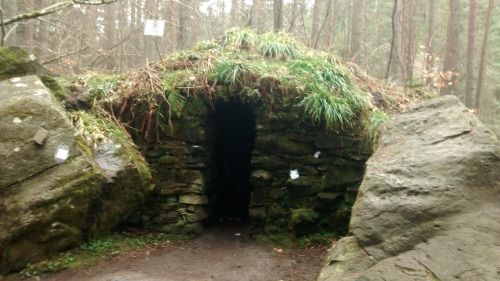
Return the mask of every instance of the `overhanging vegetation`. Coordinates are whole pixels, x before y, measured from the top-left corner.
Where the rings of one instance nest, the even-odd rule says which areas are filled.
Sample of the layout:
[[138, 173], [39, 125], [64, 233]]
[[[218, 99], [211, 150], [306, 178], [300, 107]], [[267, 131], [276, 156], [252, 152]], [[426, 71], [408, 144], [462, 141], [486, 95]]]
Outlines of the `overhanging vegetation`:
[[[165, 132], [172, 124], [171, 119], [182, 116], [185, 103], [201, 99], [213, 106], [215, 100], [234, 97], [251, 104], [261, 101], [267, 106], [270, 117], [281, 108], [290, 108], [300, 120], [307, 120], [324, 126], [327, 131], [342, 129], [371, 120], [371, 113], [375, 107], [372, 103], [372, 93], [360, 88], [353, 78], [350, 70], [331, 54], [309, 49], [286, 33], [273, 33], [257, 34], [248, 29], [231, 29], [221, 38], [197, 43], [191, 50], [175, 53], [160, 62], [149, 64], [144, 68], [119, 75], [93, 72], [77, 77], [77, 83], [88, 88], [85, 97], [93, 106], [104, 109], [120, 120], [125, 120], [128, 126], [140, 131], [146, 141], [158, 140], [160, 132]], [[387, 108], [399, 101], [386, 95], [377, 94], [377, 102]], [[368, 130], [374, 126], [367, 125]]]

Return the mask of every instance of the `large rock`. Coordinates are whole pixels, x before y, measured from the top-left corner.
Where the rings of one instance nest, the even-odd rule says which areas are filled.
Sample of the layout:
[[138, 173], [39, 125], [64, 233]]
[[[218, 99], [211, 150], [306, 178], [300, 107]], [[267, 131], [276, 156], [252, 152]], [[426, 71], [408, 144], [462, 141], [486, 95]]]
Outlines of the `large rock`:
[[0, 80], [2, 80], [14, 77], [37, 74], [40, 75], [53, 75], [46, 68], [42, 66], [38, 60], [32, 55], [22, 48], [17, 46], [9, 46], [0, 48]]
[[[148, 171], [138, 168], [138, 160], [122, 149], [115, 147], [108, 149], [107, 157], [98, 154], [98, 163], [93, 160], [92, 149], [75, 129], [61, 106], [36, 76], [20, 77], [0, 82], [0, 273], [18, 269], [27, 263], [39, 260], [79, 243], [86, 237], [102, 234], [108, 231], [127, 215], [134, 208], [143, 203], [145, 195], [151, 187], [151, 178]], [[69, 158], [56, 161], [56, 154], [63, 145], [69, 152]]]
[[350, 223], [351, 236], [340, 240], [329, 252], [326, 264], [318, 280], [500, 280], [500, 200], [500, 143], [492, 133], [453, 96], [443, 96], [429, 101], [404, 114], [397, 116], [386, 125], [377, 150], [367, 163], [367, 170], [354, 206]]

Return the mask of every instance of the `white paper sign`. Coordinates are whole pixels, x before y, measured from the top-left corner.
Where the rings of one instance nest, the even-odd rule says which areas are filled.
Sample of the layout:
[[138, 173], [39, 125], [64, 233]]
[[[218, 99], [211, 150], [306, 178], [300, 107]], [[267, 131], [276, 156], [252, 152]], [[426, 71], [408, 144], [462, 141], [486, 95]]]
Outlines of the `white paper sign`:
[[290, 177], [291, 179], [295, 179], [299, 178], [299, 174], [297, 169], [293, 170], [290, 170]]
[[157, 36], [163, 36], [164, 32], [165, 21], [163, 20], [146, 20], [145, 25], [144, 35]]
[[63, 145], [59, 145], [59, 146], [55, 154], [54, 159], [56, 163], [63, 163], [69, 156], [69, 150], [67, 146]]

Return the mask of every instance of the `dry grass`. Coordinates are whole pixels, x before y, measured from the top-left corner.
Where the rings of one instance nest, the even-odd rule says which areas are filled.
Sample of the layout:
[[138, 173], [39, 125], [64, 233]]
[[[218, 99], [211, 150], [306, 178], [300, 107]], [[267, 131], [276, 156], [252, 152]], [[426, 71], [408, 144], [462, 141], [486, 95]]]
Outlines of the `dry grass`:
[[236, 96], [244, 102], [256, 98], [269, 105], [269, 110], [273, 112], [272, 104], [285, 104], [303, 109], [303, 114], [311, 120], [324, 125], [326, 129], [339, 128], [346, 124], [353, 124], [358, 112], [371, 112], [374, 106], [387, 113], [402, 112], [428, 97], [426, 94], [381, 82], [367, 75], [354, 64], [344, 65], [332, 55], [309, 49], [282, 34], [255, 35], [246, 30], [241, 31], [233, 30], [226, 34], [225, 40], [201, 41], [193, 49], [173, 54], [160, 63], [146, 65], [144, 68], [117, 76], [100, 73], [87, 74], [82, 83], [87, 87], [94, 108], [107, 111], [115, 119], [124, 122], [124, 126], [140, 133], [146, 142], [161, 140], [160, 135], [172, 129], [172, 117], [183, 115], [183, 107], [190, 97], [202, 98], [211, 107], [216, 99]]
[[371, 95], [372, 104], [381, 110], [390, 114], [403, 112], [411, 108], [421, 102], [432, 97], [432, 94], [422, 92], [422, 91], [405, 88], [394, 83], [390, 83], [382, 81], [368, 75], [356, 65], [351, 63], [347, 66], [351, 72], [353, 81], [365, 92]]

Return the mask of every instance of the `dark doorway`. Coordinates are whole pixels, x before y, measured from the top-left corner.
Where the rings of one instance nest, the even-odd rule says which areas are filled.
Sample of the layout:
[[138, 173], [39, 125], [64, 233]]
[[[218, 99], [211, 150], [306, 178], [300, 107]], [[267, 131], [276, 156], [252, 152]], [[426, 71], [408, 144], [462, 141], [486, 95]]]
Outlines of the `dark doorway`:
[[251, 172], [251, 155], [254, 148], [255, 136], [255, 118], [251, 107], [248, 105], [236, 100], [230, 100], [226, 102], [220, 102], [215, 105], [215, 131], [216, 137], [214, 158], [216, 163], [215, 167], [214, 176], [215, 190], [217, 199], [216, 208], [217, 215], [219, 219], [238, 220], [248, 218], [248, 211], [250, 198], [251, 186], [249, 181]]

